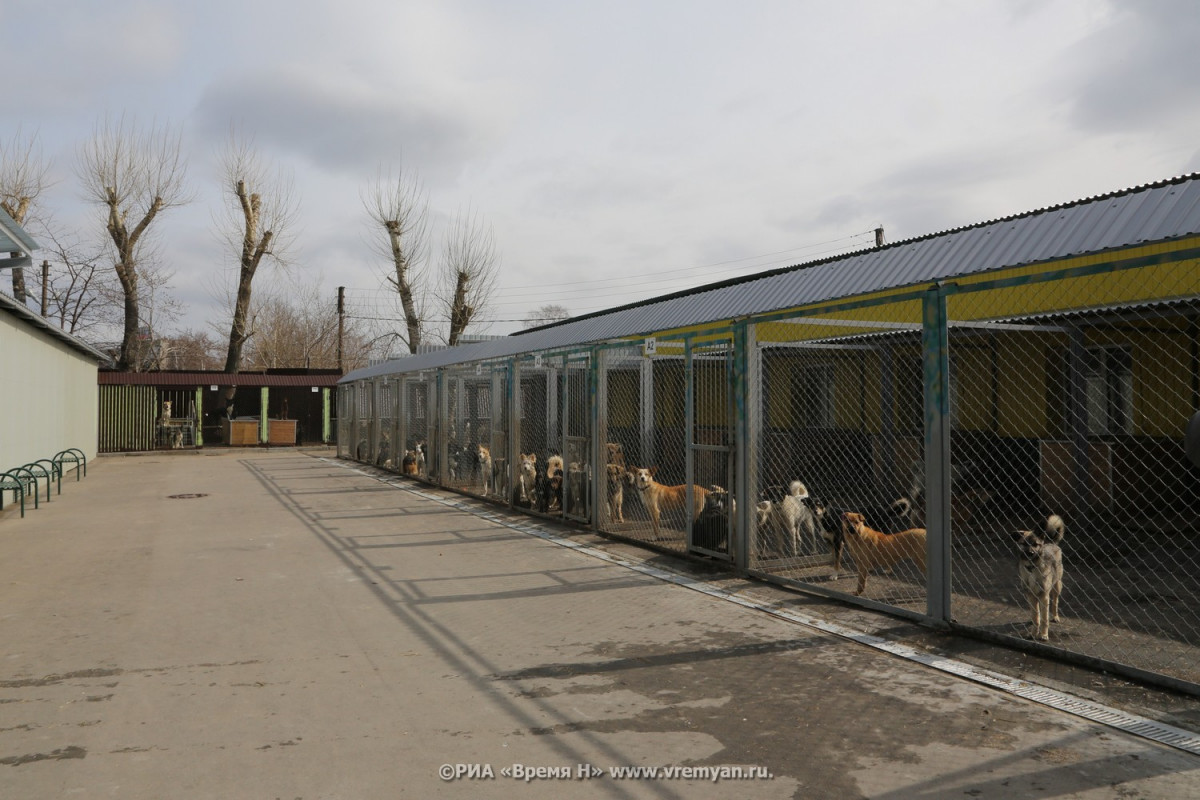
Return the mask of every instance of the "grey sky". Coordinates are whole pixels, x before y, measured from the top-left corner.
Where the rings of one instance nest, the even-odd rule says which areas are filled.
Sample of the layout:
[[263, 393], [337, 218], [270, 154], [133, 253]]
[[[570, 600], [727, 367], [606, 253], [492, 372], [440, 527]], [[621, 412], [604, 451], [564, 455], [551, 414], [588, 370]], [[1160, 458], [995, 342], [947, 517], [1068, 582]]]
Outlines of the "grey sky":
[[[189, 309], [181, 325], [198, 328], [215, 315], [211, 276], [227, 261], [210, 229], [219, 196], [214, 154], [233, 123], [252, 135], [265, 156], [294, 171], [304, 218], [294, 279], [372, 290], [384, 266], [370, 257], [360, 191], [379, 167], [401, 163], [424, 178], [438, 226], [468, 204], [493, 224], [504, 267], [493, 316], [508, 321], [549, 302], [580, 313], [755, 270], [806, 260], [870, 242], [868, 232], [881, 223], [892, 241], [1200, 170], [1200, 7], [1189, 0], [891, 0], [830, 2], [593, 2], [425, 0], [414, 2], [174, 2], [9, 0], [0, 6], [14, 78], [7, 85], [2, 130], [36, 129], [60, 179], [45, 201], [59, 223], [97, 230], [95, 213], [81, 207], [72, 168], [76, 150], [104, 113], [171, 122], [183, 128], [196, 202], [161, 220], [162, 258], [174, 272], [173, 292]], [[517, 325], [498, 321], [490, 332], [507, 332]]]

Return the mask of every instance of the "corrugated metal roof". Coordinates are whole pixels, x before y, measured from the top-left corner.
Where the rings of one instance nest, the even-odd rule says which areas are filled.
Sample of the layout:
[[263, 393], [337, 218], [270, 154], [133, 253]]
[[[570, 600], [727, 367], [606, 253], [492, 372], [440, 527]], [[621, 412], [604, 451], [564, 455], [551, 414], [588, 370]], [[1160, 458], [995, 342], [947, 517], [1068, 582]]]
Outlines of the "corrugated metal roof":
[[31, 326], [42, 330], [49, 335], [100, 364], [111, 361], [107, 355], [83, 341], [65, 332], [43, 317], [8, 295], [0, 292], [0, 311], [6, 312], [21, 319]]
[[338, 382], [341, 373], [305, 374], [282, 374], [245, 372], [234, 374], [214, 372], [126, 372], [100, 371], [97, 382], [101, 385], [132, 385], [184, 387], [210, 386], [267, 387], [332, 387]]
[[686, 327], [984, 272], [1200, 234], [1200, 174], [1195, 174], [907, 240], [881, 247], [732, 280], [568, 320], [501, 339], [400, 359], [349, 373], [343, 382], [398, 372], [409, 372], [542, 350], [562, 348]]

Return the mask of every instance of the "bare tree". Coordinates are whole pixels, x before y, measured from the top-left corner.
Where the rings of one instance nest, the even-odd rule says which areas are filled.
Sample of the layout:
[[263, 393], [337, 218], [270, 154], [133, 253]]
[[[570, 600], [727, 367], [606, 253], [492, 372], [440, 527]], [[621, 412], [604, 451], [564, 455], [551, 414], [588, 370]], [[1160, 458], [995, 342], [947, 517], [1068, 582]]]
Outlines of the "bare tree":
[[139, 337], [139, 327], [143, 326], [139, 285], [147, 233], [152, 224], [164, 211], [187, 202], [185, 165], [181, 158], [181, 136], [168, 126], [140, 128], [123, 117], [115, 122], [107, 118], [97, 124], [92, 138], [80, 148], [77, 170], [86, 199], [102, 207], [106, 215], [105, 226], [112, 248], [113, 265], [123, 294], [123, 336], [117, 363], [118, 369], [128, 370], [140, 362], [146, 336]]
[[567, 308], [557, 304], [546, 304], [526, 314], [522, 323], [524, 328], [528, 329], [551, 323], [569, 319], [571, 315]]
[[166, 337], [162, 341], [162, 365], [163, 369], [188, 370], [215, 370], [220, 368], [222, 363], [221, 351], [222, 343], [216, 338], [203, 331], [195, 331], [187, 329]]
[[286, 266], [292, 229], [298, 208], [292, 176], [279, 168], [270, 168], [262, 160], [252, 141], [231, 132], [222, 156], [222, 181], [229, 201], [224, 207], [224, 218], [218, 221], [219, 234], [237, 257], [238, 275], [224, 371], [229, 374], [239, 372], [244, 348], [253, 331], [249, 325], [253, 281], [262, 262], [268, 260]]
[[[50, 164], [43, 156], [37, 133], [26, 135], [19, 126], [8, 141], [0, 141], [0, 206], [20, 225], [24, 226], [35, 209], [40, 196], [49, 186], [48, 176]], [[23, 267], [13, 267], [12, 272], [13, 296], [23, 304], [27, 301], [27, 289]]]
[[[286, 292], [265, 293], [261, 300], [256, 301], [253, 312], [255, 335], [247, 345], [246, 361], [257, 369], [280, 368], [337, 368], [337, 351], [338, 313], [318, 283], [288, 286]], [[356, 324], [351, 321], [344, 334], [344, 356], [351, 369], [365, 363], [365, 342]]]
[[78, 241], [61, 237], [54, 232], [53, 226], [44, 226], [44, 232], [39, 234], [43, 253], [49, 263], [46, 285], [42, 288], [42, 276], [35, 270], [30, 281], [36, 290], [42, 289], [47, 302], [41, 313], [64, 330], [75, 335], [86, 335], [102, 327], [119, 323], [121, 306], [119, 285], [114, 274], [102, 267], [103, 253], [96, 247], [90, 248]]
[[444, 238], [440, 262], [440, 281], [438, 294], [448, 317], [447, 345], [454, 346], [471, 323], [482, 315], [495, 286], [500, 260], [496, 251], [492, 227], [483, 223], [474, 212], [458, 213]]
[[428, 202], [420, 181], [411, 173], [398, 170], [394, 174], [382, 171], [363, 192], [362, 200], [376, 234], [370, 240], [377, 253], [389, 262], [388, 282], [398, 293], [402, 306], [407, 334], [405, 341], [410, 352], [415, 354], [422, 341], [426, 310], [425, 294], [421, 272], [427, 253], [427, 216]]

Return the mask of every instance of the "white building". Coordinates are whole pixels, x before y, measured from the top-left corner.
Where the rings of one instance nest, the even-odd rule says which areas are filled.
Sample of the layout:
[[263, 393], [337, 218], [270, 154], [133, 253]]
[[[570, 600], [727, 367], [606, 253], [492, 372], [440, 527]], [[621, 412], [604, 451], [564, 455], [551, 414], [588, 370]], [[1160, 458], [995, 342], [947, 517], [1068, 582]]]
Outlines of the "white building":
[[[102, 353], [60, 329], [7, 294], [0, 292], [0, 472], [41, 459], [49, 459], [67, 448], [82, 449], [89, 461], [96, 455], [98, 436], [98, 365], [107, 359]], [[32, 253], [39, 248], [36, 242], [0, 208], [0, 286], [10, 283], [11, 267], [32, 267]]]

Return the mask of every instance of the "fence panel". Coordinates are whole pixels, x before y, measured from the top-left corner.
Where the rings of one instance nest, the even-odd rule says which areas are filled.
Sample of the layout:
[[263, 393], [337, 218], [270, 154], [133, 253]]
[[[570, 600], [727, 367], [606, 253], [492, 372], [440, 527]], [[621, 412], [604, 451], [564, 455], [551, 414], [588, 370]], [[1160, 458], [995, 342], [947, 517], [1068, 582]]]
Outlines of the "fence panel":
[[395, 432], [397, 395], [396, 382], [384, 377], [376, 380], [374, 385], [375, 399], [374, 405], [375, 411], [373, 428], [374, 432], [373, 464], [392, 470], [394, 464], [393, 436]]
[[731, 543], [736, 535], [734, 454], [736, 446], [734, 408], [732, 393], [733, 345], [729, 340], [692, 344], [688, 350], [688, 365], [691, 397], [688, 403], [689, 423], [687, 495], [691, 497], [687, 510], [691, 550], [724, 559], [730, 558]]
[[445, 371], [444, 382], [448, 392], [447, 409], [447, 464], [445, 486], [483, 496], [490, 491], [492, 479], [492, 464], [485, 464], [480, 454], [486, 451], [490, 457], [494, 411], [492, 375], [485, 372], [483, 363]]
[[[914, 485], [924, 474], [921, 304], [912, 302], [785, 319], [756, 325], [752, 396], [754, 406], [754, 535], [750, 538], [749, 568], [775, 578], [819, 585], [832, 591], [856, 594], [921, 615], [926, 611], [924, 535], [884, 540], [882, 552], [873, 540], [871, 530], [887, 536], [922, 525]], [[861, 515], [862, 531], [855, 516], [849, 529], [844, 523], [845, 514]]]
[[624, 536], [633, 536], [633, 517], [626, 518], [627, 503], [631, 511], [638, 502], [634, 497], [635, 491], [628, 478], [628, 468], [646, 463], [642, 454], [649, 451], [642, 443], [650, 441], [650, 419], [642, 411], [650, 407], [647, 395], [649, 391], [650, 361], [644, 357], [640, 348], [626, 347], [604, 350], [600, 360], [603, 416], [605, 472], [600, 492], [601, 504], [598, 526], [601, 530]]
[[[986, 319], [1014, 293], [1028, 297], [1020, 306], [1070, 309], [1084, 287], [1053, 281], [996, 292], [965, 293], [951, 301], [953, 609], [958, 624], [1020, 640], [1040, 639], [1072, 652], [1199, 684], [1200, 595], [1200, 471], [1185, 458], [1184, 435], [1189, 418], [1200, 405], [1200, 354], [1195, 300], [1132, 304], [1142, 293], [1162, 291], [1135, 270], [1092, 276], [1104, 291], [1125, 296], [1126, 304], [1106, 309], [1023, 314], [999, 322]], [[1034, 624], [1034, 607], [1022, 574], [1035, 576], [1033, 596], [1054, 599], [1055, 551], [1062, 557], [1062, 595], [1047, 626]], [[1062, 538], [1051, 548], [1041, 543], [1051, 514], [1064, 521]]]
[[159, 412], [157, 389], [147, 386], [116, 386], [103, 385], [99, 387], [99, 452], [143, 451], [153, 449], [156, 441], [156, 429]]
[[562, 455], [565, 473], [562, 477], [562, 511], [566, 517], [582, 523], [590, 522], [591, 516], [592, 430], [591, 355], [587, 351], [567, 355], [561, 377], [560, 395], [562, 410], [564, 451]]
[[425, 480], [429, 478], [429, 445], [432, 430], [431, 417], [436, 406], [433, 399], [435, 386], [435, 382], [427, 376], [405, 377], [402, 382], [403, 404], [402, 412], [403, 440], [404, 444], [400, 473]]
[[368, 463], [372, 462], [373, 438], [372, 432], [374, 427], [373, 406], [374, 392], [371, 380], [362, 380], [357, 382], [355, 396], [356, 403], [354, 439], [355, 445], [354, 459], [358, 461]]
[[490, 442], [485, 441], [486, 452], [481, 453], [481, 468], [488, 477], [484, 495], [509, 502], [511, 485], [509, 457], [510, 407], [510, 368], [508, 362], [496, 362], [486, 365], [484, 375], [490, 375]]
[[562, 356], [538, 353], [520, 359], [519, 408], [520, 414], [518, 463], [514, 465], [512, 501], [515, 506], [545, 514], [561, 515], [562, 511], [561, 476], [557, 482], [553, 480], [554, 465], [562, 461], [561, 433], [559, 419]]
[[355, 384], [350, 383], [339, 385], [337, 391], [337, 454], [339, 458], [349, 458], [353, 456], [352, 433], [355, 427], [353, 417], [356, 407]]

